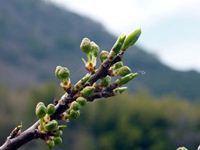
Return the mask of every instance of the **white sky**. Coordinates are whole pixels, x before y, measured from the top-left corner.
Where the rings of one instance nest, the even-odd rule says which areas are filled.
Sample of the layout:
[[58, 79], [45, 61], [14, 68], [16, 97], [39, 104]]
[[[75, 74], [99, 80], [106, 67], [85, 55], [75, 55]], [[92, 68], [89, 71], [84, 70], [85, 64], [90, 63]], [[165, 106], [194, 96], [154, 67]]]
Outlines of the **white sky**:
[[195, 69], [200, 71], [200, 4], [200, 0], [121, 0], [79, 0], [50, 0], [55, 2], [63, 7], [69, 8], [74, 11], [82, 14], [100, 22], [111, 32], [117, 35], [123, 33], [127, 34], [132, 31], [137, 27], [141, 27], [143, 32], [139, 42], [143, 47], [159, 56], [163, 62], [177, 69], [185, 70], [190, 69]]

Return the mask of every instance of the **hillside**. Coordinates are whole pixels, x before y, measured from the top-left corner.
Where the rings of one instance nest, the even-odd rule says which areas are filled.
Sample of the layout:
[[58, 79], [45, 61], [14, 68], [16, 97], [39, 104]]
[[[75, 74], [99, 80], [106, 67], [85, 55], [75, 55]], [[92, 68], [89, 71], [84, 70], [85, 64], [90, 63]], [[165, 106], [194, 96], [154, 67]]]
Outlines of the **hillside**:
[[[85, 56], [83, 54], [79, 49], [79, 45], [82, 38], [86, 36], [99, 43], [102, 49], [109, 49], [115, 41], [116, 37], [107, 32], [102, 25], [87, 18], [66, 10], [57, 7], [52, 4], [38, 0], [1, 0], [0, 3], [0, 78], [0, 84], [15, 87], [19, 87], [35, 85], [39, 83], [44, 83], [55, 79], [53, 73], [55, 66], [60, 65], [68, 66], [72, 71], [72, 81], [78, 78], [85, 72], [80, 58]], [[146, 74], [141, 76], [134, 82], [130, 86], [132, 90], [139, 87], [148, 89], [152, 93], [156, 95], [171, 94], [175, 94], [182, 97], [193, 99], [200, 98], [200, 93], [198, 89], [198, 86], [200, 82], [200, 74], [194, 71], [184, 72], [176, 71], [162, 64], [156, 57], [139, 47], [135, 47], [129, 50], [128, 54], [126, 54], [127, 62], [135, 71], [142, 70], [146, 72]]]

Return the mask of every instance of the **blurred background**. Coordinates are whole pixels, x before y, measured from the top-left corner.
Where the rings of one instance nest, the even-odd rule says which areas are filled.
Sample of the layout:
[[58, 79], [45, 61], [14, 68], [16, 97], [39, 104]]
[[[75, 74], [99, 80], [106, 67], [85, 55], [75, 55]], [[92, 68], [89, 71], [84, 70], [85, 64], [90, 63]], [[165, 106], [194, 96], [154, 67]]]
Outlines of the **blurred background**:
[[[121, 1], [107, 0], [96, 1], [88, 0], [81, 1], [73, 0], [0, 0], [0, 7], [0, 127], [0, 143], [2, 143], [14, 127], [22, 122], [25, 129], [38, 119], [35, 117], [34, 108], [38, 101], [43, 101], [47, 104], [58, 98], [64, 93], [59, 87], [59, 83], [54, 76], [54, 70], [57, 65], [67, 66], [71, 71], [71, 79], [73, 83], [86, 73], [81, 58], [86, 56], [78, 49], [82, 38], [86, 36], [98, 43], [102, 49], [109, 50], [115, 41], [117, 36], [123, 33], [127, 34], [140, 26], [143, 32], [136, 46], [129, 50], [125, 56], [125, 64], [130, 66], [132, 70], [141, 74], [138, 78], [129, 84], [129, 92], [117, 97], [88, 104], [81, 112], [81, 117], [77, 120], [70, 123], [64, 134], [64, 143], [56, 147], [56, 150], [134, 150], [171, 150], [183, 145], [191, 149], [196, 149], [200, 143], [200, 57], [199, 31], [200, 19], [199, 0], [154, 0], [150, 1], [144, 0], [125, 0]], [[41, 150], [47, 150], [46, 145], [41, 141], [33, 141], [20, 149]]]

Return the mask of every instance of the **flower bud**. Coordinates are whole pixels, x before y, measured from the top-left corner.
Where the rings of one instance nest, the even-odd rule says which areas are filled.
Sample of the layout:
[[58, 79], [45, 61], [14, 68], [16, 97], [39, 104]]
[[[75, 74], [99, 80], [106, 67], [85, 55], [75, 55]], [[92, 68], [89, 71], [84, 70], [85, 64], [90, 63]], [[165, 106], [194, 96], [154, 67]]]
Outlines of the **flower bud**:
[[47, 144], [49, 149], [52, 149], [55, 145], [54, 141], [53, 140], [49, 140], [45, 142], [47, 143], [45, 144]]
[[126, 37], [126, 35], [120, 35], [115, 43], [112, 48], [112, 52], [113, 51], [116, 53], [114, 54], [118, 54], [121, 49], [122, 46]]
[[55, 105], [51, 104], [50, 103], [47, 107], [47, 114], [51, 115], [55, 113], [56, 110]]
[[119, 87], [115, 89], [114, 90], [115, 95], [116, 94], [120, 94], [124, 92], [129, 88], [126, 87]]
[[115, 71], [115, 74], [120, 76], [124, 76], [130, 73], [131, 73], [131, 69], [127, 66], [124, 66], [120, 68]]
[[126, 38], [122, 47], [123, 52], [124, 51], [135, 44], [139, 37], [141, 33], [141, 29], [138, 29], [128, 35]]
[[80, 91], [82, 92], [80, 92], [83, 97], [88, 97], [89, 96], [94, 92], [95, 88], [92, 86], [87, 86], [82, 90]]
[[81, 50], [87, 55], [91, 52], [91, 48], [90, 39], [87, 38], [83, 38], [83, 39], [80, 45]]
[[80, 111], [76, 111], [72, 109], [71, 111], [70, 109], [69, 118], [70, 120], [74, 120], [78, 118], [80, 115]]
[[94, 41], [90, 42], [91, 47], [91, 51], [95, 58], [96, 57], [97, 57], [98, 54], [100, 49], [98, 45], [94, 42], [92, 42]]
[[80, 106], [85, 106], [87, 102], [87, 100], [83, 97], [78, 97], [76, 100], [77, 104], [78, 102]]
[[110, 85], [111, 81], [111, 77], [109, 76], [107, 76], [103, 78], [102, 77], [100, 85], [104, 87], [108, 87]]
[[104, 50], [102, 52], [101, 50], [100, 57], [101, 62], [103, 62], [108, 58], [109, 52]]
[[57, 66], [55, 71], [55, 75], [58, 79], [63, 80], [67, 80], [68, 79], [70, 75], [70, 70], [69, 72], [68, 68], [60, 66]]
[[119, 86], [123, 85], [127, 83], [133, 79], [138, 76], [138, 73], [130, 73], [125, 76], [121, 78], [116, 80], [116, 84], [120, 85]]
[[53, 140], [56, 146], [57, 145], [62, 143], [62, 139], [59, 135], [58, 137], [54, 137]]
[[47, 113], [47, 109], [44, 104], [43, 102], [39, 102], [36, 107], [35, 111], [36, 115], [39, 119], [43, 118], [46, 114]]
[[55, 120], [51, 120], [53, 121], [50, 121], [44, 126], [45, 130], [49, 131], [53, 131], [57, 129], [58, 125], [58, 122]]
[[70, 109], [72, 109], [76, 111], [80, 109], [80, 106], [78, 102], [74, 101], [73, 101], [70, 106]]

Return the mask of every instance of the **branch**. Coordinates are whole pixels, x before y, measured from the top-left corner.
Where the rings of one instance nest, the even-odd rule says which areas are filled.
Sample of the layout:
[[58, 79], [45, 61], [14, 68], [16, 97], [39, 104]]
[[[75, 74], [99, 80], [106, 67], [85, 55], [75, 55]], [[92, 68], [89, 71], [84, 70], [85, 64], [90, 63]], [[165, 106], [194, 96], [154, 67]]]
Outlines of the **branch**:
[[[94, 88], [93, 86], [98, 80], [103, 79], [109, 75], [110, 67], [117, 63], [121, 61], [125, 50], [124, 47], [127, 47], [127, 45], [124, 46], [123, 42], [128, 42], [124, 38], [122, 43], [122, 41], [117, 40], [117, 41], [111, 50], [109, 54], [97, 70], [95, 70], [96, 60], [96, 56], [94, 52], [98, 47], [94, 43], [89, 42], [90, 49], [93, 50], [92, 54], [94, 54], [91, 61], [85, 62], [86, 68], [90, 72], [90, 76], [89, 81], [83, 78], [73, 86], [72, 86], [68, 77], [69, 76], [69, 72], [67, 68], [63, 68], [60, 66], [55, 69], [63, 74], [58, 74], [58, 78], [62, 80], [61, 85], [66, 92], [58, 101], [55, 107], [55, 112], [48, 117], [47, 121], [56, 120], [61, 120], [62, 118], [61, 116], [68, 110], [70, 109], [70, 104], [75, 101], [76, 101], [78, 97], [83, 96], [89, 103], [99, 98], [105, 98], [113, 96], [117, 94], [114, 90], [118, 88], [122, 84], [119, 84], [117, 80], [113, 83], [106, 87], [103, 87], [103, 85], [99, 85], [99, 89], [96, 88], [93, 93], [89, 95], [85, 95], [85, 94], [81, 92], [89, 86]], [[39, 139], [48, 140], [51, 133], [49, 135], [44, 132], [42, 128], [42, 123], [40, 122], [47, 118], [44, 118], [39, 120], [27, 129], [21, 133], [21, 126], [15, 128], [7, 138], [4, 144], [0, 148], [0, 150], [15, 150], [29, 142], [35, 139]], [[124, 83], [134, 78], [127, 76], [123, 77]], [[84, 52], [85, 43], [83, 43], [81, 48]], [[120, 43], [121, 45], [119, 49]]]

